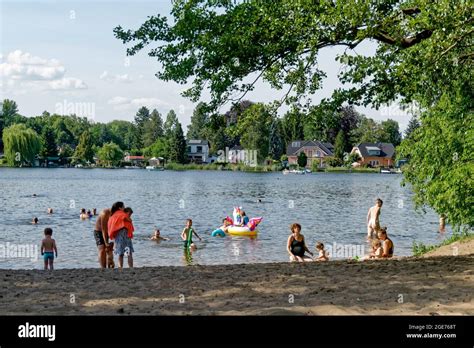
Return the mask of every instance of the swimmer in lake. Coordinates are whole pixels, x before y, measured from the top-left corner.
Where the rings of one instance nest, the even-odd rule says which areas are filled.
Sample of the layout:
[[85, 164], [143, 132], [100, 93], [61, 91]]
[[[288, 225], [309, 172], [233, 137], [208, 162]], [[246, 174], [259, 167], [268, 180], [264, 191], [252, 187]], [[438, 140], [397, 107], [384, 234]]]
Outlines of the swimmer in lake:
[[34, 224], [38, 224], [39, 221], [37, 217], [34, 217], [31, 223]]
[[149, 239], [155, 241], [163, 241], [161, 240], [167, 241], [171, 239], [164, 237], [161, 236], [160, 231], [159, 229], [155, 229], [153, 236]]
[[53, 208], [48, 208], [47, 212], [49, 213], [47, 214], [53, 214]]

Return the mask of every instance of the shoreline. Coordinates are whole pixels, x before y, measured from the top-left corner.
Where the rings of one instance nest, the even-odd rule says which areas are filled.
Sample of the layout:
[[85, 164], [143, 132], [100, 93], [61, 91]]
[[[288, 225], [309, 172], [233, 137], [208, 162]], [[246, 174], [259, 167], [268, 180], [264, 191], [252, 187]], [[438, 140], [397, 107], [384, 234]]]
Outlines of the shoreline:
[[[82, 269], [60, 269], [50, 272], [39, 270], [0, 270], [3, 291], [0, 300], [1, 315], [221, 315], [466, 315], [474, 313], [474, 253], [466, 255], [448, 256], [406, 257], [389, 260], [373, 260], [361, 262], [341, 260], [301, 264], [297, 263], [280, 263], [144, 267], [120, 270]], [[70, 302], [71, 296], [75, 298], [74, 303]]]

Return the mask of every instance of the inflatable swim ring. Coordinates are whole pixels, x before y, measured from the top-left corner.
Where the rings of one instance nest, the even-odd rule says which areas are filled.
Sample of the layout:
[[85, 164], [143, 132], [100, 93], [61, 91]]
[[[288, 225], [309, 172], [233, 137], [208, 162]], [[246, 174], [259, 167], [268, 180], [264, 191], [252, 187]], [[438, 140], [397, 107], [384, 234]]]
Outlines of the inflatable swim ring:
[[235, 236], [256, 236], [258, 232], [258, 230], [254, 229], [252, 230], [248, 227], [246, 227], [232, 226], [228, 228], [228, 233]]
[[213, 237], [219, 236], [220, 237], [225, 237], [225, 235], [224, 231], [220, 229], [217, 229], [213, 231], [211, 235]]

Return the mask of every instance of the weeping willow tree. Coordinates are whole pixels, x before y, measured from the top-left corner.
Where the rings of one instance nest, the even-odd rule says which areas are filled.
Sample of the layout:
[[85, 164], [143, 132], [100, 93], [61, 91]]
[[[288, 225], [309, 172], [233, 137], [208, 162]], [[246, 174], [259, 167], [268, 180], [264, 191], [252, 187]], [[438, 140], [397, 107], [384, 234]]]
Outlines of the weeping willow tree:
[[15, 124], [3, 130], [3, 135], [4, 151], [7, 162], [10, 166], [19, 166], [25, 163], [32, 163], [35, 157], [41, 149], [41, 139], [33, 129], [28, 128], [23, 124]]

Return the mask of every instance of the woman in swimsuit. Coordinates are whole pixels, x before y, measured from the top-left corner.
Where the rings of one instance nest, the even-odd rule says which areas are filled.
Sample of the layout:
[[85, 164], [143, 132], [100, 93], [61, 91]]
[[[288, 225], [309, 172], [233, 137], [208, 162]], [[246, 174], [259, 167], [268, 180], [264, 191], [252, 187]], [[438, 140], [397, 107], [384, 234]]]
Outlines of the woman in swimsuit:
[[394, 245], [392, 241], [388, 238], [387, 233], [387, 227], [384, 227], [379, 230], [378, 235], [379, 239], [383, 242], [383, 251], [382, 258], [389, 258], [393, 257], [394, 251]]
[[297, 223], [294, 223], [290, 226], [291, 234], [288, 239], [287, 246], [287, 250], [290, 255], [290, 261], [294, 262], [296, 261], [301, 262], [308, 261], [312, 261], [312, 258], [305, 256], [305, 252], [308, 252], [313, 257], [313, 253], [306, 247], [304, 236], [301, 233], [301, 225]]

